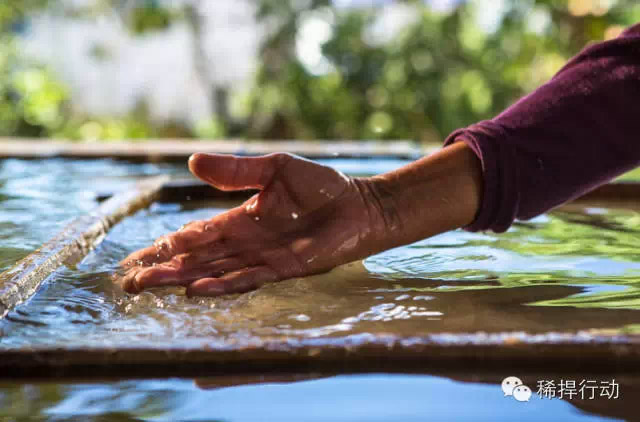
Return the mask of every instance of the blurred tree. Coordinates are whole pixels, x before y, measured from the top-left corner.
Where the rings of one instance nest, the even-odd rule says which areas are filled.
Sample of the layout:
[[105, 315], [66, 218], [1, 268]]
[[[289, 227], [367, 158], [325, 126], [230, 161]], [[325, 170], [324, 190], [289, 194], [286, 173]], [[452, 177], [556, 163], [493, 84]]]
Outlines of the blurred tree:
[[[454, 129], [494, 116], [518, 98], [548, 80], [563, 64], [589, 42], [615, 37], [627, 26], [640, 20], [640, 4], [631, 0], [483, 0], [455, 1], [449, 10], [434, 10], [428, 0], [389, 1], [370, 7], [353, 7], [343, 0], [257, 0], [259, 23], [267, 29], [253, 88], [236, 94], [214, 84], [210, 75], [216, 71], [205, 57], [203, 34], [203, 0], [95, 0], [82, 3], [40, 0], [5, 0], [0, 3], [0, 135], [53, 136], [88, 140], [179, 136], [218, 137], [229, 135], [257, 138], [340, 139], [413, 139], [425, 142], [439, 142]], [[80, 19], [115, 13], [134, 35], [167, 30], [177, 21], [184, 21], [193, 32], [196, 69], [218, 113], [190, 130], [173, 121], [154, 126], [149, 120], [144, 103], [126, 118], [73, 115], [67, 91], [47, 68], [22, 56], [15, 39], [28, 28], [28, 17], [45, 7], [63, 8], [63, 15]], [[98, 60], [107, 60], [109, 51], [99, 46], [88, 52]]]
[[60, 125], [66, 93], [64, 87], [57, 83], [49, 71], [45, 68], [29, 61], [20, 56], [15, 41], [15, 34], [23, 31], [26, 25], [26, 16], [34, 10], [46, 6], [46, 0], [9, 0], [0, 3], [0, 133], [36, 136], [47, 135], [48, 131]]
[[128, 26], [133, 33], [140, 34], [152, 31], [160, 31], [168, 29], [174, 19], [180, 15], [180, 11], [164, 7], [156, 0], [145, 0], [134, 3], [129, 12], [129, 19]]
[[[67, 90], [47, 67], [20, 54], [17, 37], [28, 28], [28, 18], [48, 6], [58, 8], [67, 16], [81, 19], [115, 11], [134, 35], [141, 35], [151, 31], [162, 31], [167, 29], [173, 20], [182, 18], [182, 9], [175, 7], [166, 7], [156, 0], [148, 0], [132, 2], [117, 0], [98, 0], [80, 5], [66, 4], [44, 0], [7, 0], [0, 3], [0, 136], [58, 137], [86, 140], [109, 139], [143, 139], [166, 132], [171, 134], [192, 135], [185, 129], [180, 129], [170, 122], [160, 127], [154, 127], [149, 121], [145, 104], [141, 104], [126, 118], [116, 118], [108, 116], [85, 116], [73, 115], [69, 106], [69, 95]], [[109, 54], [98, 46], [89, 53], [98, 60], [104, 60]]]
[[[434, 11], [427, 2], [416, 1], [394, 2], [411, 11], [409, 23], [389, 39], [381, 42], [371, 38], [371, 30], [390, 8], [335, 7], [330, 1], [262, 0], [259, 18], [273, 28], [261, 51], [261, 64], [252, 98], [252, 110], [249, 134], [256, 137], [283, 138], [403, 138], [439, 142], [452, 130], [495, 115], [521, 96], [550, 78], [565, 62], [588, 42], [616, 36], [624, 26], [640, 21], [640, 5], [624, 0], [505, 0], [503, 9], [497, 12], [491, 28], [483, 27], [482, 20], [487, 8], [495, 8], [502, 2], [477, 1], [460, 2], [449, 11]], [[313, 42], [320, 44], [315, 63], [309, 64], [309, 50], [314, 48]]]

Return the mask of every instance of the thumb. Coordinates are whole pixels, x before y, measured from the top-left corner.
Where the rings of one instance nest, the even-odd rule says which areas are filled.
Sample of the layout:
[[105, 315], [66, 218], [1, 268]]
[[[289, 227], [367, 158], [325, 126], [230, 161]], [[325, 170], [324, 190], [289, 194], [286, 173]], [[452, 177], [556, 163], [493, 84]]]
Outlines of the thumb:
[[272, 154], [256, 157], [244, 157], [232, 155], [196, 153], [189, 158], [189, 169], [196, 177], [217, 188], [225, 191], [249, 189], [262, 189], [269, 184], [279, 168], [292, 157], [287, 154]]

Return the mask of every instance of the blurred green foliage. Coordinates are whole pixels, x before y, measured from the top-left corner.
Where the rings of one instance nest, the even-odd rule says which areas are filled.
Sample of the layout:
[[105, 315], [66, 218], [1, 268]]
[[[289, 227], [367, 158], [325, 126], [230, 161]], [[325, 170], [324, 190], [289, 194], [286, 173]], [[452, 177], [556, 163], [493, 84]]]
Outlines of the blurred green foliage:
[[[199, 137], [242, 136], [253, 138], [341, 139], [410, 139], [426, 142], [439, 142], [454, 129], [494, 116], [518, 98], [546, 81], [573, 55], [588, 43], [616, 36], [625, 26], [640, 21], [640, 5], [630, 0], [490, 0], [462, 1], [448, 11], [433, 10], [426, 1], [396, 1], [394, 7], [403, 7], [406, 24], [388, 34], [389, 29], [374, 30], [385, 18], [390, 6], [363, 7], [337, 7], [329, 0], [258, 0], [258, 21], [268, 29], [260, 53], [260, 64], [251, 90], [228, 94], [228, 111], [188, 129], [171, 122], [161, 125], [150, 123], [143, 103], [130, 117], [80, 116], [72, 111], [68, 89], [60, 83], [49, 69], [22, 56], [16, 40], [31, 14], [52, 3], [45, 0], [6, 0], [0, 4], [0, 135], [61, 137], [73, 139], [138, 139], [160, 136], [192, 136]], [[93, 16], [115, 9], [125, 17], [124, 21], [133, 35], [166, 30], [177, 20], [184, 19], [194, 4], [187, 2], [97, 0], [76, 14]], [[498, 20], [487, 27], [481, 20], [488, 7], [503, 7]], [[107, 60], [103, 50], [89, 52], [97, 59]]]
[[[493, 30], [480, 27], [479, 21], [484, 8], [491, 6], [491, 2], [468, 1], [446, 12], [434, 11], [422, 2], [405, 2], [414, 18], [387, 42], [379, 43], [368, 41], [367, 32], [383, 12], [384, 8], [336, 9], [327, 1], [315, 1], [305, 8], [296, 8], [300, 1], [262, 0], [261, 18], [280, 24], [264, 44], [256, 88], [253, 92], [253, 136], [304, 138], [378, 138], [385, 139], [402, 138], [439, 142], [454, 129], [494, 116], [518, 98], [549, 79], [569, 58], [591, 41], [599, 41], [617, 34], [622, 27], [640, 21], [640, 5], [630, 1], [599, 1], [505, 0], [502, 17]], [[318, 75], [295, 55], [295, 42], [310, 22], [330, 27], [330, 34], [321, 47], [327, 63]]]
[[45, 5], [46, 1], [28, 0], [26, 1], [8, 1], [0, 3], [0, 133], [36, 136], [45, 136], [49, 134], [51, 129], [59, 126], [64, 101], [67, 95], [64, 87], [60, 85], [47, 69], [21, 57], [15, 40], [14, 33], [19, 30], [19, 25], [30, 12]]
[[159, 31], [168, 29], [172, 21], [177, 15], [175, 10], [163, 7], [156, 1], [146, 0], [134, 5], [130, 14], [129, 27], [135, 34], [142, 34], [151, 31]]
[[[72, 111], [68, 87], [61, 83], [51, 69], [26, 57], [20, 52], [19, 34], [27, 29], [30, 16], [57, 2], [50, 0], [5, 0], [0, 5], [0, 136], [56, 137], [77, 140], [106, 140], [143, 139], [159, 135], [188, 134], [182, 127], [177, 130], [171, 123], [158, 127], [150, 122], [143, 102], [127, 117], [77, 115]], [[131, 6], [118, 0], [99, 0], [81, 8], [71, 9], [67, 14], [76, 18], [96, 17], [115, 8], [124, 15], [127, 26], [133, 35], [141, 35], [153, 31], [162, 31], [168, 29], [172, 20], [181, 18], [181, 9], [163, 7], [158, 1], [152, 0], [135, 1]], [[88, 52], [97, 60], [108, 59], [107, 54], [98, 48]]]

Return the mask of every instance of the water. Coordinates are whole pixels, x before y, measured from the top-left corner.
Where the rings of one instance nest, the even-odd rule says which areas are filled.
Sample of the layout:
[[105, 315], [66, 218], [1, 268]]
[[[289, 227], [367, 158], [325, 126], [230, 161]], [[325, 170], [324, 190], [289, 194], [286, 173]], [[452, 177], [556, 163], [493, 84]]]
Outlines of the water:
[[[180, 288], [151, 290], [136, 296], [127, 295], [111, 283], [110, 276], [120, 258], [194, 219], [208, 218], [234, 204], [231, 203], [156, 204], [117, 225], [98, 248], [73, 269], [61, 268], [32, 299], [0, 319], [0, 348], [92, 346], [180, 348], [226, 348], [283, 338], [300, 340], [329, 339], [335, 341], [360, 334], [390, 334], [397, 337], [434, 336], [445, 342], [476, 335], [536, 336], [574, 334], [585, 336], [623, 336], [640, 332], [640, 253], [636, 247], [640, 232], [640, 215], [632, 211], [596, 208], [560, 210], [514, 226], [502, 236], [455, 231], [350, 264], [323, 275], [273, 284], [251, 293], [220, 298], [187, 298]], [[206, 391], [185, 380], [129, 381], [94, 384], [9, 384], [0, 390], [0, 417], [20, 419], [26, 402], [35, 420], [65, 420], [72, 414], [99, 420], [254, 420], [256, 408], [238, 408], [237, 401], [242, 396], [265, 407], [279, 420], [295, 419], [304, 411], [295, 397], [307, 397], [309, 408], [323, 408], [316, 420], [390, 420], [376, 405], [392, 410], [395, 419], [410, 420], [413, 415], [438, 415], [445, 400], [437, 397], [450, 390], [444, 397], [462, 397], [464, 406], [449, 408], [462, 416], [499, 414], [524, 420], [549, 414], [563, 415], [561, 420], [592, 420], [565, 401], [519, 403], [502, 400], [497, 378], [484, 385], [473, 379], [460, 384], [443, 377], [381, 374], [332, 378], [281, 385], [241, 386]], [[186, 172], [183, 166], [127, 164], [108, 160], [77, 161], [63, 160], [5, 160], [0, 166], [0, 265], [5, 268], [37, 247], [73, 218], [95, 207], [95, 193], [123, 189], [140, 175]], [[357, 174], [385, 171], [404, 163], [397, 161], [335, 161], [331, 164]], [[347, 395], [350, 410], [340, 411], [322, 405], [323, 398]], [[283, 394], [292, 399], [268, 400], [270, 396]], [[526, 416], [522, 414], [523, 405], [529, 406]]]
[[77, 161], [61, 159], [37, 160], [26, 160], [9, 159], [0, 161], [0, 269], [3, 270], [9, 267], [18, 259], [30, 253], [55, 234], [71, 220], [93, 209], [97, 205], [94, 199], [96, 193], [118, 191], [131, 186], [136, 177], [149, 176], [163, 173], [184, 173], [185, 170], [174, 166], [154, 164], [141, 164], [135, 165], [119, 163], [109, 159], [85, 161]]
[[368, 333], [392, 333], [399, 336], [432, 335], [439, 333], [520, 333], [535, 334], [551, 332], [624, 335], [637, 332], [640, 325], [640, 257], [634, 242], [640, 235], [640, 222], [634, 211], [558, 212], [513, 227], [503, 236], [455, 231], [353, 263], [323, 275], [280, 282], [247, 294], [213, 298], [187, 298], [182, 288], [153, 289], [137, 295], [126, 295], [109, 278], [123, 256], [150, 243], [157, 237], [192, 220], [208, 218], [225, 210], [221, 208], [198, 208], [177, 204], [157, 204], [116, 225], [99, 247], [73, 269], [63, 268], [26, 304], [19, 307], [0, 322], [1, 347], [78, 345], [126, 347], [131, 344], [159, 347], [223, 347], [279, 338], [326, 338]]
[[[339, 376], [306, 380], [300, 378], [225, 380], [152, 380], [89, 384], [33, 384], [3, 387], [4, 397], [0, 396], [0, 420], [29, 420], [30, 415], [40, 415], [35, 420], [66, 421], [260, 421], [403, 421], [457, 421], [461, 420], [488, 421], [504, 420], [537, 422], [545, 420], [571, 422], [623, 420], [583, 413], [580, 409], [586, 409], [594, 413], [607, 412], [614, 415], [624, 410], [619, 408], [623, 400], [591, 400], [575, 398], [571, 401], [542, 399], [535, 394], [529, 402], [522, 403], [503, 395], [499, 385], [440, 377], [417, 375], [367, 374], [369, 375]], [[238, 385], [231, 387], [223, 387], [229, 381]]]

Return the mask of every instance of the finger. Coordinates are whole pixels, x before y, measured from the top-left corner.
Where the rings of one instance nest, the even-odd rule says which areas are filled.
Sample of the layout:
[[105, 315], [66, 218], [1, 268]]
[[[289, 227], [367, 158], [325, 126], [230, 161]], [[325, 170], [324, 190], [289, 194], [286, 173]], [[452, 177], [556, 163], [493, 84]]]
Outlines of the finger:
[[166, 235], [162, 236], [156, 240], [152, 246], [136, 251], [125, 258], [120, 264], [125, 267], [129, 267], [139, 265], [146, 266], [167, 261], [174, 257], [209, 243], [215, 242], [220, 240], [222, 235], [215, 222], [211, 221], [196, 221], [189, 224], [179, 231]]
[[228, 242], [224, 242], [220, 241], [212, 245], [205, 245], [200, 248], [190, 252], [176, 255], [161, 264], [179, 270], [186, 270], [198, 267], [204, 264], [210, 263], [236, 254], [238, 250], [238, 247]]
[[135, 277], [138, 272], [138, 268], [133, 268], [119, 278], [114, 274], [114, 282], [120, 285], [125, 292], [134, 294], [139, 293], [143, 290], [137, 283]]
[[266, 283], [280, 280], [280, 276], [268, 266], [257, 266], [228, 273], [218, 278], [203, 278], [192, 283], [187, 288], [187, 296], [218, 296], [224, 294], [241, 293], [256, 289]]
[[156, 255], [158, 252], [156, 246], [151, 246], [146, 248], [138, 250], [132, 253], [125, 258], [121, 262], [120, 260], [120, 265], [125, 268], [130, 268], [138, 266], [143, 266], [150, 265], [158, 259]]
[[175, 256], [195, 249], [203, 245], [215, 242], [221, 239], [222, 235], [221, 231], [213, 221], [200, 221], [191, 223], [188, 227], [176, 232], [162, 236], [153, 243], [157, 250], [157, 256], [165, 261]]
[[271, 181], [279, 168], [292, 159], [291, 155], [278, 153], [257, 157], [243, 157], [231, 155], [196, 153], [189, 158], [189, 168], [195, 176], [221, 190], [264, 189]]
[[196, 280], [203, 278], [220, 276], [227, 272], [236, 270], [246, 267], [248, 264], [245, 259], [235, 258], [226, 258], [209, 263], [196, 268], [185, 269], [172, 267], [165, 264], [147, 268], [139, 272], [135, 278], [135, 284], [142, 289], [153, 287], [173, 285], [186, 285]]
[[[201, 264], [233, 255], [234, 249], [221, 244], [212, 247], [204, 248], [196, 252], [177, 255], [166, 261], [161, 261], [155, 247], [152, 247], [136, 252], [125, 259], [119, 264], [126, 270], [123, 275], [122, 270], [116, 272], [113, 276], [114, 282], [121, 285], [124, 290], [130, 293], [138, 293], [146, 287], [144, 282], [139, 284], [137, 278], [140, 273], [149, 270], [159, 269], [159, 274], [162, 269], [177, 271], [196, 267]], [[153, 260], [142, 256], [144, 254], [149, 254], [154, 257], [160, 262], [149, 262]], [[151, 255], [150, 250], [156, 251], [156, 255]]]

